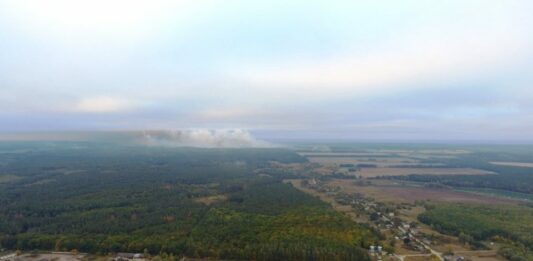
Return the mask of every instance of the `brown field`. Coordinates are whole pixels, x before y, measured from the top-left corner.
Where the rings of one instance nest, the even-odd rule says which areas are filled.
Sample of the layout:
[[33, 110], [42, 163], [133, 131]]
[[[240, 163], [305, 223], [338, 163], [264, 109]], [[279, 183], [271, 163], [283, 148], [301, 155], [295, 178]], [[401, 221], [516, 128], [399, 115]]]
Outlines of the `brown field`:
[[65, 175], [69, 175], [74, 174], [85, 172], [85, 170], [81, 169], [75, 169], [59, 168], [61, 169], [56, 169], [49, 172], [57, 173], [61, 173]]
[[448, 189], [440, 189], [420, 187], [382, 186], [360, 186], [354, 185], [353, 181], [337, 179], [334, 179], [328, 184], [332, 186], [339, 186], [344, 191], [348, 193], [360, 193], [368, 197], [374, 198], [375, 200], [380, 201], [406, 203], [413, 203], [418, 200], [426, 200], [444, 202], [477, 203], [484, 204], [515, 204], [518, 202], [513, 200], [493, 197], [465, 192], [461, 192]]
[[458, 251], [454, 253], [458, 256], [462, 256], [473, 261], [503, 261], [507, 259], [497, 255], [497, 251], [491, 250], [479, 250], [477, 251]]
[[37, 255], [31, 254], [25, 254], [14, 258], [15, 261], [19, 260], [30, 261], [51, 260], [62, 261], [76, 261], [85, 259], [83, 254], [79, 255], [76, 255], [68, 253], [62, 253], [58, 252], [56, 253], [49, 253], [35, 254]]
[[417, 150], [411, 151], [411, 153], [428, 154], [436, 154], [441, 155], [445, 154], [450, 155], [459, 155], [472, 153], [470, 151], [458, 149], [454, 150], [455, 149], [441, 149], [443, 150], [437, 149], [432, 149], [434, 150], [429, 149], [427, 150]]
[[404, 261], [428, 261], [432, 260], [430, 256], [430, 254], [422, 254], [418, 255], [406, 256], [404, 259]]
[[214, 203], [223, 201], [227, 200], [227, 196], [223, 195], [213, 195], [215, 196], [201, 197], [195, 199], [193, 200], [199, 203], [202, 203], [206, 205], [210, 205]]
[[21, 177], [13, 175], [0, 175], [0, 184], [3, 183], [7, 183], [15, 181], [21, 179]]
[[533, 163], [517, 162], [490, 162], [491, 164], [498, 165], [508, 166], [523, 167], [533, 168]]
[[419, 163], [419, 161], [407, 158], [400, 158], [396, 157], [386, 158], [381, 158], [359, 157], [335, 157], [311, 156], [307, 157], [310, 162], [317, 163], [325, 165], [352, 164], [374, 164], [380, 167], [383, 167], [395, 165], [411, 165]]
[[402, 176], [414, 174], [427, 175], [479, 175], [496, 174], [492, 172], [477, 169], [467, 168], [389, 168], [385, 167], [383, 168], [377, 167], [379, 168], [363, 168], [355, 173], [356, 175], [360, 175], [367, 178], [382, 176]]
[[374, 152], [301, 152], [297, 154], [300, 154], [301, 156], [312, 157], [364, 157], [379, 157], [388, 156], [392, 154], [390, 153]]

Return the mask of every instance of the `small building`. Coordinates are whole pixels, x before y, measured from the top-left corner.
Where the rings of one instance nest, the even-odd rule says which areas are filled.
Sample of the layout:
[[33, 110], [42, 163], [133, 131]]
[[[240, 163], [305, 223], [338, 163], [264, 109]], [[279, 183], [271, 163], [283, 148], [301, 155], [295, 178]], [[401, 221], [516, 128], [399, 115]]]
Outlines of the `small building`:
[[139, 253], [117, 253], [114, 258], [113, 260], [118, 261], [127, 261], [137, 259], [141, 259], [145, 256], [143, 254]]

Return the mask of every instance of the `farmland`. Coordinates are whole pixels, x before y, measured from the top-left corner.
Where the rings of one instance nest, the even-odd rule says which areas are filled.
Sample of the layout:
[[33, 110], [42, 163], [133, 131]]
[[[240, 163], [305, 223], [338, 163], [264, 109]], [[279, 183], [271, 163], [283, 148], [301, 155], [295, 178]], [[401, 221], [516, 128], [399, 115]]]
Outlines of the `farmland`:
[[468, 168], [433, 168], [429, 167], [419, 168], [408, 167], [402, 168], [376, 167], [378, 168], [360, 168], [362, 169], [356, 173], [359, 175], [370, 178], [385, 176], [396, 176], [419, 175], [485, 175], [496, 174], [493, 172], [478, 169]]
[[[528, 211], [526, 206], [531, 203], [531, 189], [533, 185], [533, 176], [527, 164], [518, 162], [526, 162], [532, 158], [531, 150], [527, 147], [499, 146], [449, 146], [445, 148], [434, 145], [370, 145], [358, 144], [354, 146], [334, 144], [328, 146], [298, 147], [298, 153], [308, 159], [319, 171], [309, 170], [303, 178], [286, 180], [302, 191], [313, 195], [330, 204], [338, 211], [350, 216], [357, 222], [372, 224], [386, 241], [385, 247], [399, 260], [431, 260], [434, 255], [454, 260], [458, 258], [480, 261], [490, 261], [508, 259], [518, 260], [531, 258], [529, 243], [522, 243], [502, 229], [495, 232], [496, 238], [477, 237], [469, 239], [431, 223], [424, 218], [436, 209], [446, 206], [468, 209], [474, 209], [478, 206], [507, 209], [527, 216]], [[531, 218], [509, 219], [506, 226], [522, 227], [526, 234], [533, 234]], [[420, 243], [410, 244], [401, 244], [397, 242], [400, 235]], [[466, 224], [459, 224], [456, 229], [467, 229]], [[416, 225], [416, 228], [404, 228], [405, 224]], [[456, 216], [449, 220], [467, 218]], [[515, 159], [520, 161], [502, 161]]]
[[2, 175], [0, 173], [0, 183], [6, 183], [13, 182], [20, 179], [20, 177], [13, 175], [6, 174]]
[[471, 203], [502, 204], [516, 204], [517, 201], [501, 198], [482, 195], [459, 191], [447, 188], [435, 188], [420, 186], [412, 186], [395, 182], [373, 182], [372, 185], [359, 185], [352, 181], [340, 179], [334, 179], [326, 184], [332, 187], [340, 187], [343, 191], [355, 193], [360, 193], [366, 196], [374, 198], [380, 201], [390, 202], [413, 203], [416, 201], [424, 200], [444, 202]]

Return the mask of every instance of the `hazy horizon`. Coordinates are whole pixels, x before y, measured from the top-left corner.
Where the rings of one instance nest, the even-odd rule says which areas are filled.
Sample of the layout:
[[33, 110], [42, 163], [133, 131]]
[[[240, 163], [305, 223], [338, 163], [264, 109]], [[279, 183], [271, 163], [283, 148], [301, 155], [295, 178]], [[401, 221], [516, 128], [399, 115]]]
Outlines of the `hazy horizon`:
[[246, 140], [309, 140], [422, 142], [533, 143], [533, 22], [531, 1], [290, 1], [251, 2], [247, 1], [68, 1], [64, 0], [34, 1], [0, 0], [0, 137], [24, 133], [90, 132], [160, 130], [207, 130], [220, 133], [233, 130], [246, 136]]
[[[122, 130], [108, 131], [104, 130], [88, 131], [43, 131], [39, 132], [31, 131], [7, 132], [0, 132], [0, 142], [22, 142], [28, 141], [45, 142], [61, 142], [65, 141], [80, 142], [106, 142], [137, 145], [183, 147], [199, 147], [210, 148], [223, 147], [227, 148], [252, 147], [262, 147], [266, 148], [297, 144], [326, 144], [379, 144], [448, 145], [523, 145], [528, 146], [533, 145], [533, 140], [498, 140], [464, 139], [377, 139], [341, 137], [334, 138], [306, 137], [297, 134], [284, 136], [274, 133], [257, 133], [243, 129], [176, 129], [172, 130]], [[176, 133], [187, 133], [186, 141], [176, 140]], [[148, 132], [161, 134], [154, 140], [146, 137]], [[189, 135], [193, 133], [193, 140]]]

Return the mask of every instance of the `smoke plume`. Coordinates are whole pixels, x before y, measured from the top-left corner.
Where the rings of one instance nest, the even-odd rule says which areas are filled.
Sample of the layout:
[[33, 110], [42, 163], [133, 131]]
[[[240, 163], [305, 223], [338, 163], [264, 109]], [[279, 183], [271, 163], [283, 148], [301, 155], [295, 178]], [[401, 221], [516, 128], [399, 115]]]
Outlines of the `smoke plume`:
[[216, 130], [202, 129], [191, 129], [187, 130], [159, 131], [143, 131], [141, 137], [140, 142], [145, 145], [154, 146], [185, 147], [219, 148], [239, 148], [262, 147], [273, 147], [273, 145], [267, 142], [256, 139], [249, 131], [241, 129], [220, 129]]

